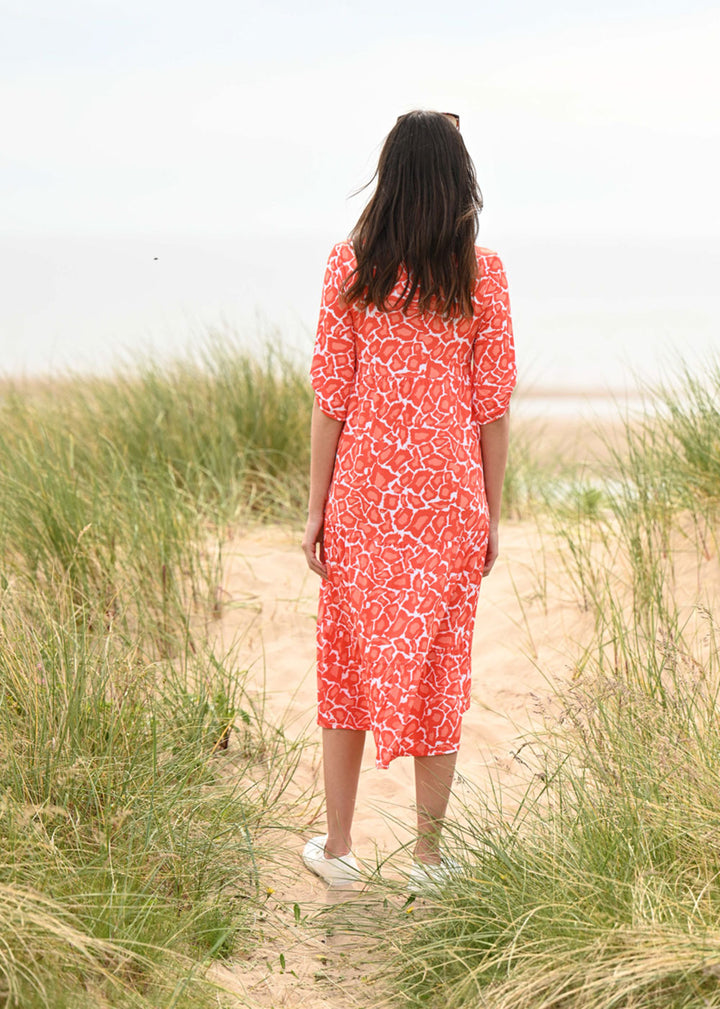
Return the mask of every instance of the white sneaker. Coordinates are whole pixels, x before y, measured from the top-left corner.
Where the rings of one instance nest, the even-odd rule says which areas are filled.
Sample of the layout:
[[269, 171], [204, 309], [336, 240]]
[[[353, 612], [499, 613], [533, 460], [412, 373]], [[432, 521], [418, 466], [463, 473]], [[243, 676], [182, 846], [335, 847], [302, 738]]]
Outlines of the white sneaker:
[[430, 864], [414, 861], [409, 874], [407, 889], [412, 893], [437, 893], [441, 892], [458, 877], [462, 874], [462, 866], [458, 861], [447, 854], [442, 854], [440, 864]]
[[304, 847], [302, 855], [303, 862], [308, 869], [328, 883], [330, 887], [346, 887], [360, 880], [360, 870], [352, 853], [337, 857], [325, 858], [324, 850], [328, 835], [326, 834], [314, 838], [308, 841]]

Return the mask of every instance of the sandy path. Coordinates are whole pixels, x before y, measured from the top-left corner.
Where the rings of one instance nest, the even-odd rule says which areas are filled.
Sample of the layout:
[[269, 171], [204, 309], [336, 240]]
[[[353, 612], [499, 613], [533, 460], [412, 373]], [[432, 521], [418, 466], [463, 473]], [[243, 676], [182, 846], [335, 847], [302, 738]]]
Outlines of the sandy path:
[[[249, 961], [216, 973], [249, 1006], [325, 1009], [375, 1005], [383, 996], [383, 983], [368, 984], [367, 946], [331, 927], [323, 931], [305, 921], [339, 900], [373, 898], [332, 891], [303, 868], [300, 858], [302, 839], [324, 831], [321, 796], [320, 731], [315, 724], [315, 631], [319, 580], [307, 568], [300, 547], [301, 530], [279, 526], [246, 528], [224, 547], [223, 617], [211, 627], [217, 654], [233, 648], [237, 668], [249, 668], [248, 688], [265, 707], [265, 717], [292, 738], [307, 738], [293, 783], [296, 794], [305, 793], [303, 835], [273, 838], [278, 860], [262, 884], [274, 892], [268, 895], [263, 942]], [[504, 808], [510, 812], [540, 766], [534, 761], [531, 743], [521, 749], [523, 731], [540, 722], [541, 711], [549, 706], [553, 692], [548, 679], [566, 683], [572, 673], [571, 644], [590, 633], [589, 618], [579, 609], [549, 536], [532, 523], [507, 523], [501, 531], [501, 556], [481, 592], [473, 649], [473, 708], [464, 716], [463, 735], [449, 816], [457, 816], [475, 788], [502, 790]], [[410, 863], [400, 847], [411, 842], [414, 818], [412, 760], [400, 757], [387, 771], [376, 770], [374, 745], [368, 733], [353, 837], [355, 854], [370, 868], [391, 856], [383, 872], [391, 877]]]

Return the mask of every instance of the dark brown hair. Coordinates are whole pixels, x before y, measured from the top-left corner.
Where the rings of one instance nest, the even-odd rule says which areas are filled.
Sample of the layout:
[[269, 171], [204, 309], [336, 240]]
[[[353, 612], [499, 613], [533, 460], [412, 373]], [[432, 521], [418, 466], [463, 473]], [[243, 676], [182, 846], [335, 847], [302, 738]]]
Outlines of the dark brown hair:
[[[375, 176], [377, 187], [350, 235], [358, 265], [348, 279], [344, 290], [345, 300], [375, 306], [382, 311], [401, 306], [406, 313], [417, 292], [419, 311], [435, 310], [447, 315], [473, 316], [472, 297], [477, 268], [474, 246], [482, 200], [473, 164], [457, 127], [442, 113], [418, 110], [400, 116], [383, 144]], [[408, 273], [405, 285], [395, 305], [386, 305], [403, 265]]]

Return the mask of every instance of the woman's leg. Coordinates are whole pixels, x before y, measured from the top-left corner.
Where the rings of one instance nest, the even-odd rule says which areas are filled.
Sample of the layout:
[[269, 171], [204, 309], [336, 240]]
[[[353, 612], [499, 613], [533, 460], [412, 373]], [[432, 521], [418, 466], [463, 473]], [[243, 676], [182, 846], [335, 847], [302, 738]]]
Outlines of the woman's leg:
[[418, 836], [414, 853], [415, 860], [429, 864], [439, 864], [441, 860], [440, 851], [440, 836], [448, 804], [457, 756], [457, 752], [432, 756], [414, 758]]
[[323, 768], [327, 815], [328, 835], [325, 850], [326, 857], [336, 857], [347, 854], [351, 849], [351, 830], [365, 739], [365, 731], [346, 729], [333, 729], [323, 728]]

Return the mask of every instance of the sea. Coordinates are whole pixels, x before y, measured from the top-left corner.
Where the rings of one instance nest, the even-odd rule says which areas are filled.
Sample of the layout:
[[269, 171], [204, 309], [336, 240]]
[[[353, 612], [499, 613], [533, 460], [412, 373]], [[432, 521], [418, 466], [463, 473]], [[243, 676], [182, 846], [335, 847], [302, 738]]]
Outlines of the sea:
[[[332, 245], [343, 235], [280, 232], [260, 235], [59, 234], [0, 237], [0, 274], [3, 294], [0, 303], [0, 372], [6, 376], [51, 376], [71, 372], [107, 374], [149, 360], [160, 363], [201, 352], [210, 337], [221, 337], [253, 348], [271, 337], [309, 366], [326, 259]], [[508, 276], [519, 374], [518, 399], [523, 411], [567, 415], [617, 410], [618, 403], [640, 403], [648, 388], [674, 381], [684, 367], [703, 376], [720, 356], [720, 244], [711, 237], [499, 235], [481, 236], [477, 241], [500, 252]]]

